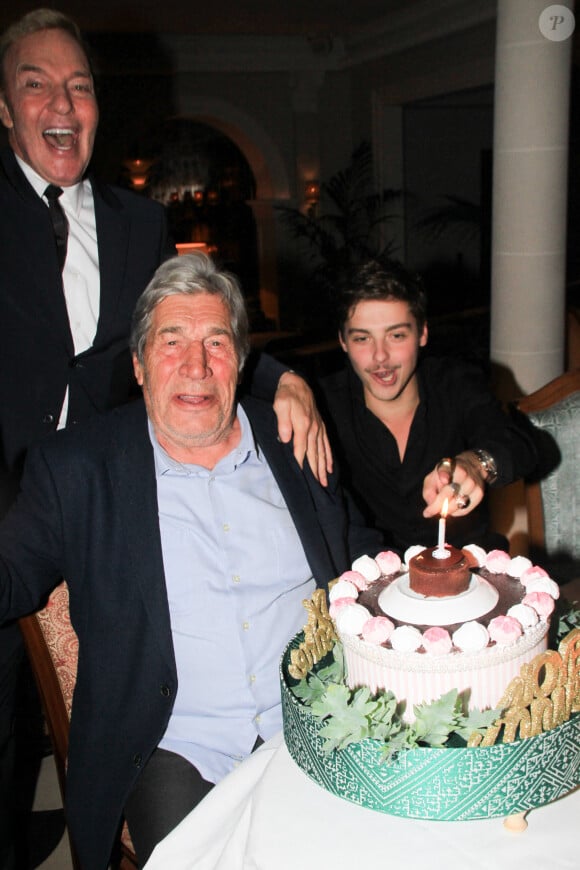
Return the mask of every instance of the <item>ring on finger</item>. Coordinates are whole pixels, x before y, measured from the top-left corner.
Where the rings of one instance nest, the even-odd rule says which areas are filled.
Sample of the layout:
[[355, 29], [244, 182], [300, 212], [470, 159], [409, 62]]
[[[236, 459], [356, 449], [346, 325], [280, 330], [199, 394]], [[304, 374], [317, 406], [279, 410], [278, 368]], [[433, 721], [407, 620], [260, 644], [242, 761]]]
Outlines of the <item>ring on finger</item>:
[[458, 508], [465, 509], [470, 506], [471, 500], [469, 496], [462, 493], [458, 493], [456, 497], [456, 503]]
[[454, 499], [458, 499], [457, 498], [460, 493], [460, 484], [456, 482], [452, 481], [448, 484], [453, 494]]
[[448, 474], [451, 480], [453, 476], [455, 469], [455, 459], [447, 457], [440, 460], [436, 467], [438, 472], [443, 472]]

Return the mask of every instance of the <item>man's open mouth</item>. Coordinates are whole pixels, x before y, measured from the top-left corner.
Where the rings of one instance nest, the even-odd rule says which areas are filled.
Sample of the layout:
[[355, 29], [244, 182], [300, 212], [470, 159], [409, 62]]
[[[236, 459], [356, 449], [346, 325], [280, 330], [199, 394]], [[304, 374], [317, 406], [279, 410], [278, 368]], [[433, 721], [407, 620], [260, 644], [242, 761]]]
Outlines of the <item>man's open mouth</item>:
[[49, 128], [43, 131], [43, 136], [52, 146], [57, 148], [60, 150], [67, 150], [73, 147], [77, 139], [77, 132], [71, 128], [55, 128]]
[[396, 369], [389, 369], [387, 370], [383, 370], [375, 371], [371, 373], [374, 378], [379, 381], [386, 386], [390, 386], [394, 384], [396, 380]]

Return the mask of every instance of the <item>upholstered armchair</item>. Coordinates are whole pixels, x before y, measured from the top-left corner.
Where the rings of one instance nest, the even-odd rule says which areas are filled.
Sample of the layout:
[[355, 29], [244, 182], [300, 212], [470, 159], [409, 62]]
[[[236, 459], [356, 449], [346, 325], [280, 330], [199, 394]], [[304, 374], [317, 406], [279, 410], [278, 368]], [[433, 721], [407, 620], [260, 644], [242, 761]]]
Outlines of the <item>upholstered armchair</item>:
[[[78, 654], [78, 639], [70, 621], [68, 588], [64, 580], [51, 594], [45, 607], [37, 612], [20, 620], [19, 623], [39, 693], [53, 749], [61, 796], [64, 804], [65, 797], [69, 726], [73, 694], [76, 681]], [[126, 824], [124, 824], [121, 837], [118, 870], [129, 870], [138, 866]], [[74, 870], [81, 870], [74, 846], [70, 843], [71, 856]]]
[[552, 469], [537, 480], [526, 483], [526, 501], [528, 516], [528, 532], [531, 555], [543, 562], [547, 560], [555, 577], [562, 582], [580, 577], [580, 368], [560, 376], [535, 392], [518, 401], [517, 406], [543, 435], [550, 436], [557, 449], [559, 455]]

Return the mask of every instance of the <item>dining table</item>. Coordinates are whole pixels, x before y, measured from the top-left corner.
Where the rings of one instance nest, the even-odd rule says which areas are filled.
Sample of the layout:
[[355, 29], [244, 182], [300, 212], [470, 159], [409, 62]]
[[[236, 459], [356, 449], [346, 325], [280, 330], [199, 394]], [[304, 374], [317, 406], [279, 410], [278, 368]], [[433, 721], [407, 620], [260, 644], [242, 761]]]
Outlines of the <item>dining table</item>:
[[359, 870], [363, 867], [385, 866], [393, 870], [565, 870], [580, 870], [578, 831], [580, 815], [580, 787], [557, 800], [529, 811], [524, 819], [528, 826], [520, 831], [509, 830], [501, 817], [469, 821], [434, 821], [399, 817], [362, 807], [330, 793], [310, 779], [291, 758], [281, 731], [265, 743], [223, 780], [204, 799], [155, 849], [144, 870], [326, 870]]

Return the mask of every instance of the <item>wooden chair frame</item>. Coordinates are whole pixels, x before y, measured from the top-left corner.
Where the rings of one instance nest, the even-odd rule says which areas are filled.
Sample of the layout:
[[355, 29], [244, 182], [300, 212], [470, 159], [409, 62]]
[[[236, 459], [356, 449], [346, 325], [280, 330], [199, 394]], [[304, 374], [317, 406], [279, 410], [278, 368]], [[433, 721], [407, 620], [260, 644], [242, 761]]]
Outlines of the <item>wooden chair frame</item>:
[[[66, 769], [68, 752], [70, 717], [61, 682], [37, 613], [20, 619], [19, 624], [38, 691], [54, 753], [54, 758], [62, 801], [64, 807], [66, 787]], [[132, 847], [129, 834], [125, 823], [120, 840], [118, 861], [115, 870], [135, 870], [138, 866], [137, 859]], [[74, 846], [69, 837], [69, 843], [72, 863], [74, 870], [83, 870]]]

